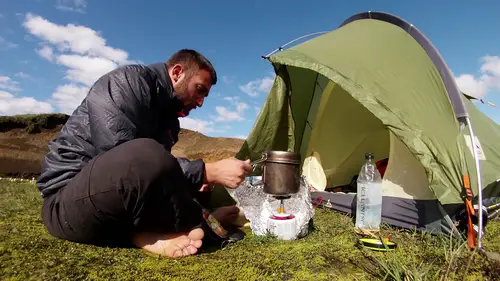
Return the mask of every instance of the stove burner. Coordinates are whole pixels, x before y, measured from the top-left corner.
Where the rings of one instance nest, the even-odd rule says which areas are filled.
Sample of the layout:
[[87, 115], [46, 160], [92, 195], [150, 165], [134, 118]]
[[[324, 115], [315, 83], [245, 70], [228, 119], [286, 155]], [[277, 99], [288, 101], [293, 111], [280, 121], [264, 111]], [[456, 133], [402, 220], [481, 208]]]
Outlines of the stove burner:
[[272, 195], [275, 199], [280, 200], [288, 199], [291, 198], [291, 195]]

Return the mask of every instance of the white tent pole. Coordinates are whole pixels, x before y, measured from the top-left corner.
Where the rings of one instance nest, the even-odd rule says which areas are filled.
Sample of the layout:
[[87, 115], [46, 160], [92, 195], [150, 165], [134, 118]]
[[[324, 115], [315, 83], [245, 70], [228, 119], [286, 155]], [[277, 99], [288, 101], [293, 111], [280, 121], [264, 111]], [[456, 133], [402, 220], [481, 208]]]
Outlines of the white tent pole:
[[479, 208], [478, 213], [479, 211], [478, 218], [478, 247], [481, 251], [482, 246], [483, 226], [483, 212], [482, 189], [481, 171], [480, 167], [479, 158], [477, 154], [475, 137], [470, 119], [469, 117], [466, 117], [466, 122], [469, 129], [473, 154], [475, 162], [476, 171], [477, 175], [478, 193], [478, 204]]
[[286, 46], [294, 42], [307, 37], [315, 35], [323, 34], [331, 31], [319, 31], [321, 32], [316, 32], [307, 34], [292, 40], [272, 51], [272, 52], [262, 58], [266, 59], [270, 56], [278, 51], [280, 51]]

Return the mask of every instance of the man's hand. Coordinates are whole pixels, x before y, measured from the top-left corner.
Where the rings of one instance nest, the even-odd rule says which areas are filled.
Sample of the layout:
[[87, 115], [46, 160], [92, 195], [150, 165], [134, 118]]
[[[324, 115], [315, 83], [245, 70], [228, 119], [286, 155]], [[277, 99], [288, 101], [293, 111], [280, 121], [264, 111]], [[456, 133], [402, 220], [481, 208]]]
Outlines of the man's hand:
[[205, 184], [221, 184], [229, 188], [235, 188], [239, 186], [244, 180], [246, 176], [247, 176], [252, 172], [252, 168], [250, 164], [250, 160], [242, 161], [234, 158], [231, 158], [212, 163], [205, 163]]
[[203, 184], [199, 191], [202, 192], [207, 192], [212, 191], [214, 186], [213, 185], [205, 184], [207, 183]]

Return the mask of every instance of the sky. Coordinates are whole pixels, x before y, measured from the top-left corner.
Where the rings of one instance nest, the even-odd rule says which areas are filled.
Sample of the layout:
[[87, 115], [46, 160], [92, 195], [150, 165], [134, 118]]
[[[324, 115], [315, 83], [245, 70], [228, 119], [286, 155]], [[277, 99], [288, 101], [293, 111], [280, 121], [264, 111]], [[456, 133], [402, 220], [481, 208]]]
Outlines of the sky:
[[260, 58], [286, 42], [313, 32], [333, 30], [351, 15], [366, 11], [382, 11], [391, 13], [403, 18], [420, 29], [439, 51], [455, 77], [461, 89], [484, 100], [486, 104], [478, 103], [478, 108], [500, 124], [500, 0], [482, 1], [398, 1], [394, 0], [338, 1], [259, 1], [220, 1], [100, 0], [0, 0], [0, 115], [59, 112], [70, 114], [80, 103], [95, 80], [107, 72], [121, 65], [132, 63], [150, 64], [167, 60], [170, 55], [182, 48], [196, 49], [208, 57], [216, 68], [219, 79], [202, 107], [181, 120], [181, 127], [195, 130], [206, 135], [244, 138], [249, 134], [274, 79], [274, 72], [269, 62]]

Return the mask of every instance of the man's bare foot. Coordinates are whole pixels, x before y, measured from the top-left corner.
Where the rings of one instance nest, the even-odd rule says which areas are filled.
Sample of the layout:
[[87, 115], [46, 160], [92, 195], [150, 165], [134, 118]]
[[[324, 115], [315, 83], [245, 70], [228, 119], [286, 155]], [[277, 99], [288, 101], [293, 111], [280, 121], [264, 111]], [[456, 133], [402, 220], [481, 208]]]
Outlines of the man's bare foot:
[[196, 254], [198, 250], [202, 245], [202, 240], [204, 236], [204, 232], [201, 228], [197, 228], [187, 233], [173, 233], [169, 234], [147, 233], [139, 233], [134, 236], [133, 242], [136, 246], [152, 253], [175, 258], [187, 256]]
[[218, 208], [211, 213], [219, 222], [220, 224], [225, 225], [231, 224], [235, 222], [235, 221], [238, 217], [240, 210], [237, 206], [225, 206]]

